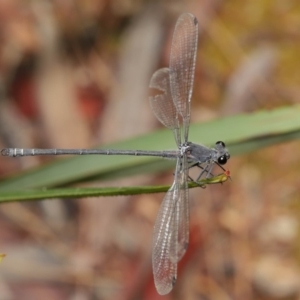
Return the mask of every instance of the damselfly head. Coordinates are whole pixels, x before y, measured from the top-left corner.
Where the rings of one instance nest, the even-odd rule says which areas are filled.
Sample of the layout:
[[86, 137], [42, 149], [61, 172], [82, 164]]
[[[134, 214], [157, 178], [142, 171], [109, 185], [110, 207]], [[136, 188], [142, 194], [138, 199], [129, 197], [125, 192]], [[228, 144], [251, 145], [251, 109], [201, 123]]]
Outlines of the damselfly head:
[[222, 141], [218, 141], [217, 143], [216, 141], [215, 149], [216, 149], [218, 154], [217, 155], [217, 162], [221, 165], [222, 165], [226, 164], [229, 159], [230, 159], [230, 155], [227, 149], [226, 148], [225, 143]]

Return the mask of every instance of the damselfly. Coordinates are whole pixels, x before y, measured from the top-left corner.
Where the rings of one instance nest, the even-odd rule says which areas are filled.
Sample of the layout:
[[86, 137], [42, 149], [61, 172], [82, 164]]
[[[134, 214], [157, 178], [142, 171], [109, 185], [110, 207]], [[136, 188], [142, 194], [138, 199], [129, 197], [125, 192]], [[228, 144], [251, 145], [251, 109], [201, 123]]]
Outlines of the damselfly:
[[[230, 157], [224, 143], [220, 141], [216, 143], [214, 148], [210, 148], [197, 144], [188, 141], [188, 137], [190, 121], [190, 106], [193, 86], [198, 36], [198, 21], [192, 14], [184, 13], [179, 18], [176, 24], [172, 42], [169, 68], [163, 68], [156, 71], [153, 75], [150, 82], [150, 88], [155, 90], [155, 95], [150, 97], [150, 104], [153, 112], [159, 121], [173, 132], [178, 149], [171, 151], [116, 150], [106, 149], [35, 149], [7, 148], [0, 151], [4, 156], [63, 155], [67, 154], [76, 155], [120, 155], [153, 156], [167, 158], [176, 160], [176, 165], [173, 184], [167, 192], [160, 207], [154, 227], [152, 261], [155, 285], [159, 294], [168, 294], [172, 289], [177, 279], [177, 263], [183, 256], [187, 249], [189, 241], [189, 209], [188, 180], [198, 184], [205, 176], [207, 184], [218, 183], [225, 181], [230, 177], [229, 172], [222, 167]], [[217, 176], [212, 176], [212, 168], [217, 163], [225, 172]], [[189, 170], [193, 167], [200, 167], [200, 174], [194, 179], [189, 176]]]

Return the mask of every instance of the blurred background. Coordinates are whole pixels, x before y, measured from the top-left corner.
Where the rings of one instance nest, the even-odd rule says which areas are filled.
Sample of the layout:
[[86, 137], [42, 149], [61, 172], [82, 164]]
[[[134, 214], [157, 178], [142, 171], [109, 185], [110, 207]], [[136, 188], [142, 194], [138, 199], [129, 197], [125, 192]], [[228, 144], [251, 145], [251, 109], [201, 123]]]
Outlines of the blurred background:
[[[149, 82], [154, 70], [168, 65], [172, 35], [177, 18], [183, 12], [192, 12], [199, 20], [199, 39], [192, 107], [192, 122], [200, 122], [236, 114], [300, 103], [300, 2], [295, 0], [277, 1], [200, 0], [196, 1], [96, 0], [51, 1], [41, 0], [0, 0], [0, 147], [49, 148], [84, 148], [116, 141], [152, 132], [160, 126], [152, 113], [147, 99]], [[153, 283], [151, 263], [151, 248], [153, 224], [163, 195], [143, 195], [134, 197], [92, 198], [4, 204], [0, 205], [0, 252], [8, 254], [0, 266], [0, 300], [27, 299], [170, 299], [300, 299], [300, 252], [299, 219], [300, 213], [299, 142], [295, 141], [271, 147], [231, 159], [226, 167], [231, 170], [232, 182], [191, 190], [191, 243], [187, 253], [179, 264], [178, 281], [172, 293], [163, 297], [157, 295]], [[33, 157], [16, 159], [1, 157], [0, 173], [3, 178], [57, 159]], [[172, 172], [124, 179], [113, 184], [122, 186], [170, 183], [173, 177]], [[222, 140], [216, 131], [215, 140]]]

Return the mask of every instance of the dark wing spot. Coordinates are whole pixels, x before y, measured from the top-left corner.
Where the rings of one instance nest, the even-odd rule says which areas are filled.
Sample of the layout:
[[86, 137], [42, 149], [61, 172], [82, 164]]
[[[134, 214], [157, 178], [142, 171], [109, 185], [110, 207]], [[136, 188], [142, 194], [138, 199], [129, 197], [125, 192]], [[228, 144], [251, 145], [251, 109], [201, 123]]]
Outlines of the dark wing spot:
[[176, 278], [175, 275], [172, 279], [172, 286], [173, 288], [176, 282]]
[[189, 245], [189, 243], [185, 243], [185, 246], [184, 247], [186, 251]]

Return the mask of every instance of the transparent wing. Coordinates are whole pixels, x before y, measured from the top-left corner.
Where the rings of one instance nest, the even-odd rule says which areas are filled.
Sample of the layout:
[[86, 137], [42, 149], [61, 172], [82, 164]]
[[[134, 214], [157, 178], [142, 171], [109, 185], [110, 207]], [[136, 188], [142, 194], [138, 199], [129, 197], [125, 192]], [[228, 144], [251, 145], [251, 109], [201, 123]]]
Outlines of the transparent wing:
[[166, 127], [172, 130], [174, 134], [176, 142], [178, 146], [181, 144], [180, 135], [178, 114], [174, 105], [171, 94], [170, 89], [170, 83], [169, 68], [163, 68], [156, 71], [153, 75], [151, 79], [149, 87], [157, 90], [160, 92], [153, 96], [150, 96], [149, 99], [152, 110], [158, 120]]
[[178, 188], [174, 183], [165, 196], [162, 204], [159, 210], [154, 227], [153, 238], [152, 260], [154, 280], [156, 288], [159, 294], [164, 295], [171, 291], [176, 281], [177, 273], [177, 262], [171, 259], [171, 253], [175, 251], [170, 249], [175, 247], [174, 242], [176, 238], [174, 230], [174, 226], [175, 216], [174, 212], [176, 200], [178, 197]]
[[182, 117], [183, 123], [183, 141], [188, 142], [188, 134], [190, 119], [190, 105], [192, 93], [194, 78], [196, 56], [198, 37], [198, 21], [192, 14], [186, 13], [180, 16], [176, 24], [173, 36], [170, 59], [170, 84], [172, 97], [176, 108], [178, 112]]
[[[198, 27], [196, 18], [190, 14], [183, 14], [178, 19], [173, 37], [170, 60], [170, 68], [161, 69], [153, 74], [150, 84], [150, 88], [154, 88], [161, 92], [150, 98], [150, 102], [153, 112], [162, 124], [173, 131], [177, 144], [181, 150], [184, 150], [181, 137], [181, 131], [179, 119], [179, 115], [181, 116], [183, 128], [183, 142], [187, 143], [190, 118], [190, 104], [193, 85], [198, 33]], [[182, 157], [177, 159], [174, 183], [165, 196], [158, 213], [154, 227], [152, 259], [154, 279], [156, 288], [159, 294], [163, 295], [169, 293], [172, 289], [175, 283], [177, 275], [177, 263], [182, 257], [186, 251], [189, 240], [189, 213], [188, 190], [187, 186], [188, 176], [187, 158], [185, 151], [182, 151]]]
[[178, 262], [182, 258], [186, 251], [188, 247], [189, 241], [189, 201], [188, 178], [187, 159], [184, 154], [181, 164], [181, 173], [179, 177], [179, 197], [176, 203], [176, 210], [175, 214], [177, 219], [176, 223], [178, 224], [178, 234], [177, 251], [176, 256]]
[[184, 164], [182, 162], [179, 158], [177, 162], [174, 182], [172, 186], [166, 194], [159, 210], [154, 227], [152, 259], [154, 279], [156, 288], [159, 294], [163, 295], [169, 293], [172, 289], [176, 281], [177, 275], [177, 263], [179, 259], [181, 259], [187, 248], [189, 236], [189, 216], [187, 181], [187, 173], [182, 168]]

